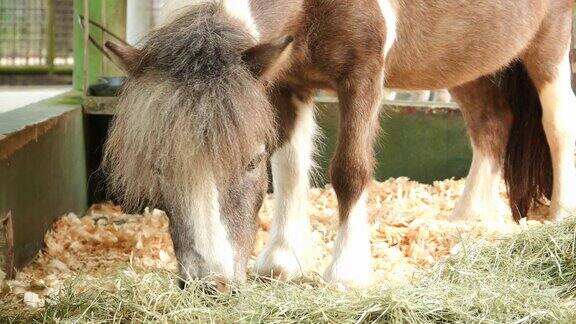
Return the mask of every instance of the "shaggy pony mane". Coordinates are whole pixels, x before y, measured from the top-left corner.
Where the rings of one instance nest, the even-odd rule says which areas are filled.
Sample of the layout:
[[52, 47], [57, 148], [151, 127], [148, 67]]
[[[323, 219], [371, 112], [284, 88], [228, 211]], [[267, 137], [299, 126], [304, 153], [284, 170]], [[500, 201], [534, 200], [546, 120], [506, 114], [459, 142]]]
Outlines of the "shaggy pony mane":
[[242, 59], [242, 53], [255, 44], [255, 40], [239, 22], [227, 15], [220, 4], [212, 2], [186, 8], [180, 16], [167, 25], [153, 31], [147, 38], [142, 49], [142, 57], [135, 72], [127, 81], [118, 99], [118, 113], [113, 121], [105, 148], [103, 167], [109, 178], [110, 191], [120, 197], [124, 206], [130, 209], [137, 209], [162, 203], [162, 193], [167, 186], [173, 187], [180, 195], [184, 195], [196, 173], [210, 170], [198, 170], [193, 162], [198, 159], [207, 160], [215, 173], [243, 172], [253, 153], [263, 145], [272, 145], [275, 140], [274, 114], [263, 85], [252, 74]]

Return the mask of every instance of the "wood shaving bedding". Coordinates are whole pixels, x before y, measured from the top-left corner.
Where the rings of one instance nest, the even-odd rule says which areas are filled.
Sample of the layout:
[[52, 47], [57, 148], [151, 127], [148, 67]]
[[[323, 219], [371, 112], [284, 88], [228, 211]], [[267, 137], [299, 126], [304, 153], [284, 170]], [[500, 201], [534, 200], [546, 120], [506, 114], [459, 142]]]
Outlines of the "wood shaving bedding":
[[[145, 269], [160, 268], [175, 270], [177, 264], [168, 230], [168, 217], [160, 210], [146, 211], [141, 215], [124, 215], [119, 207], [108, 204], [93, 205], [84, 217], [80, 218], [73, 214], [62, 216], [45, 237], [45, 247], [34, 262], [16, 274], [16, 280], [5, 280], [0, 271], [0, 286], [9, 296], [21, 299], [27, 306], [36, 307], [43, 305], [45, 296], [56, 293], [66, 279], [81, 273], [96, 277], [110, 274], [127, 265]], [[464, 187], [464, 180], [448, 180], [435, 182], [431, 185], [421, 184], [406, 178], [398, 178], [372, 184], [369, 189], [368, 207], [371, 230], [373, 265], [377, 280], [392, 281], [403, 281], [419, 268], [431, 266], [443, 258], [460, 250], [462, 242], [477, 240], [493, 240], [503, 233], [509, 233], [522, 227], [511, 223], [511, 215], [499, 216], [506, 221], [497, 226], [476, 221], [455, 224], [447, 221]], [[337, 202], [333, 189], [328, 187], [311, 189], [309, 197], [309, 211], [312, 229], [308, 269], [321, 273], [328, 266], [337, 229]], [[267, 238], [271, 220], [273, 196], [269, 195], [265, 200], [260, 215], [261, 222], [253, 257], [262, 249]], [[528, 221], [532, 225], [538, 222]]]

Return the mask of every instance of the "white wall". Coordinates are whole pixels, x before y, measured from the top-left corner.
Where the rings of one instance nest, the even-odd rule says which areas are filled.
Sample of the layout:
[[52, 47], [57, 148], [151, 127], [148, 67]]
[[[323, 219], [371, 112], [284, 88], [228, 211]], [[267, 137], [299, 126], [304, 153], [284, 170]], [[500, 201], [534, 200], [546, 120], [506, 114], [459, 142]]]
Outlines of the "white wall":
[[128, 43], [135, 45], [139, 43], [147, 34], [152, 27], [153, 23], [153, 10], [152, 12], [153, 5], [152, 0], [127, 0], [127, 15], [126, 30]]

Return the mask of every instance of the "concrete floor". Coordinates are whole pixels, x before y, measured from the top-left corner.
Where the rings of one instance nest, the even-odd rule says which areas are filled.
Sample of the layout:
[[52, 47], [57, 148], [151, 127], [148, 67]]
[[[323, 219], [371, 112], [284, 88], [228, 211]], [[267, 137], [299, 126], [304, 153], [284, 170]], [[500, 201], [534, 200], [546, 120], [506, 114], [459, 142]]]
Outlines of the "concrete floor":
[[55, 96], [71, 89], [71, 86], [63, 85], [65, 86], [59, 85], [55, 86], [0, 86], [0, 113], [6, 112]]

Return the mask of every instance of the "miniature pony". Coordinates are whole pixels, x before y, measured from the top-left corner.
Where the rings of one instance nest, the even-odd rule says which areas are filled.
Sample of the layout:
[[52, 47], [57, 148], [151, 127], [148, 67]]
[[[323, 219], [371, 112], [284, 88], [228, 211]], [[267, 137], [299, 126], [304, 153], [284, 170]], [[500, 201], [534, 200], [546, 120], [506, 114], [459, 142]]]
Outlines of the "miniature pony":
[[151, 32], [140, 49], [111, 43], [105, 46], [130, 76], [119, 100], [119, 109], [106, 146], [105, 167], [109, 171], [112, 191], [121, 194], [127, 207], [162, 206], [170, 215], [170, 229], [183, 280], [198, 278], [214, 273], [228, 280], [243, 280], [256, 233], [258, 212], [267, 188], [266, 160], [271, 159], [275, 207], [270, 237], [254, 268], [259, 274], [287, 279], [301, 273], [309, 228], [306, 206], [315, 127], [313, 101], [316, 89], [336, 91], [340, 104], [340, 129], [337, 148], [331, 161], [330, 178], [338, 199], [340, 225], [333, 252], [333, 260], [325, 273], [326, 280], [354, 287], [368, 285], [371, 271], [371, 257], [365, 192], [373, 176], [374, 158], [373, 145], [378, 133], [380, 105], [384, 87], [404, 90], [447, 89], [459, 104], [470, 134], [474, 156], [464, 193], [451, 218], [455, 220], [478, 217], [488, 220], [499, 211], [498, 182], [504, 176], [514, 219], [524, 218], [531, 207], [551, 198], [551, 219], [561, 219], [576, 210], [576, 177], [574, 153], [576, 138], [576, 101], [571, 86], [569, 55], [573, 0], [250, 0], [224, 0], [220, 1], [180, 1], [170, 8], [165, 25]]

